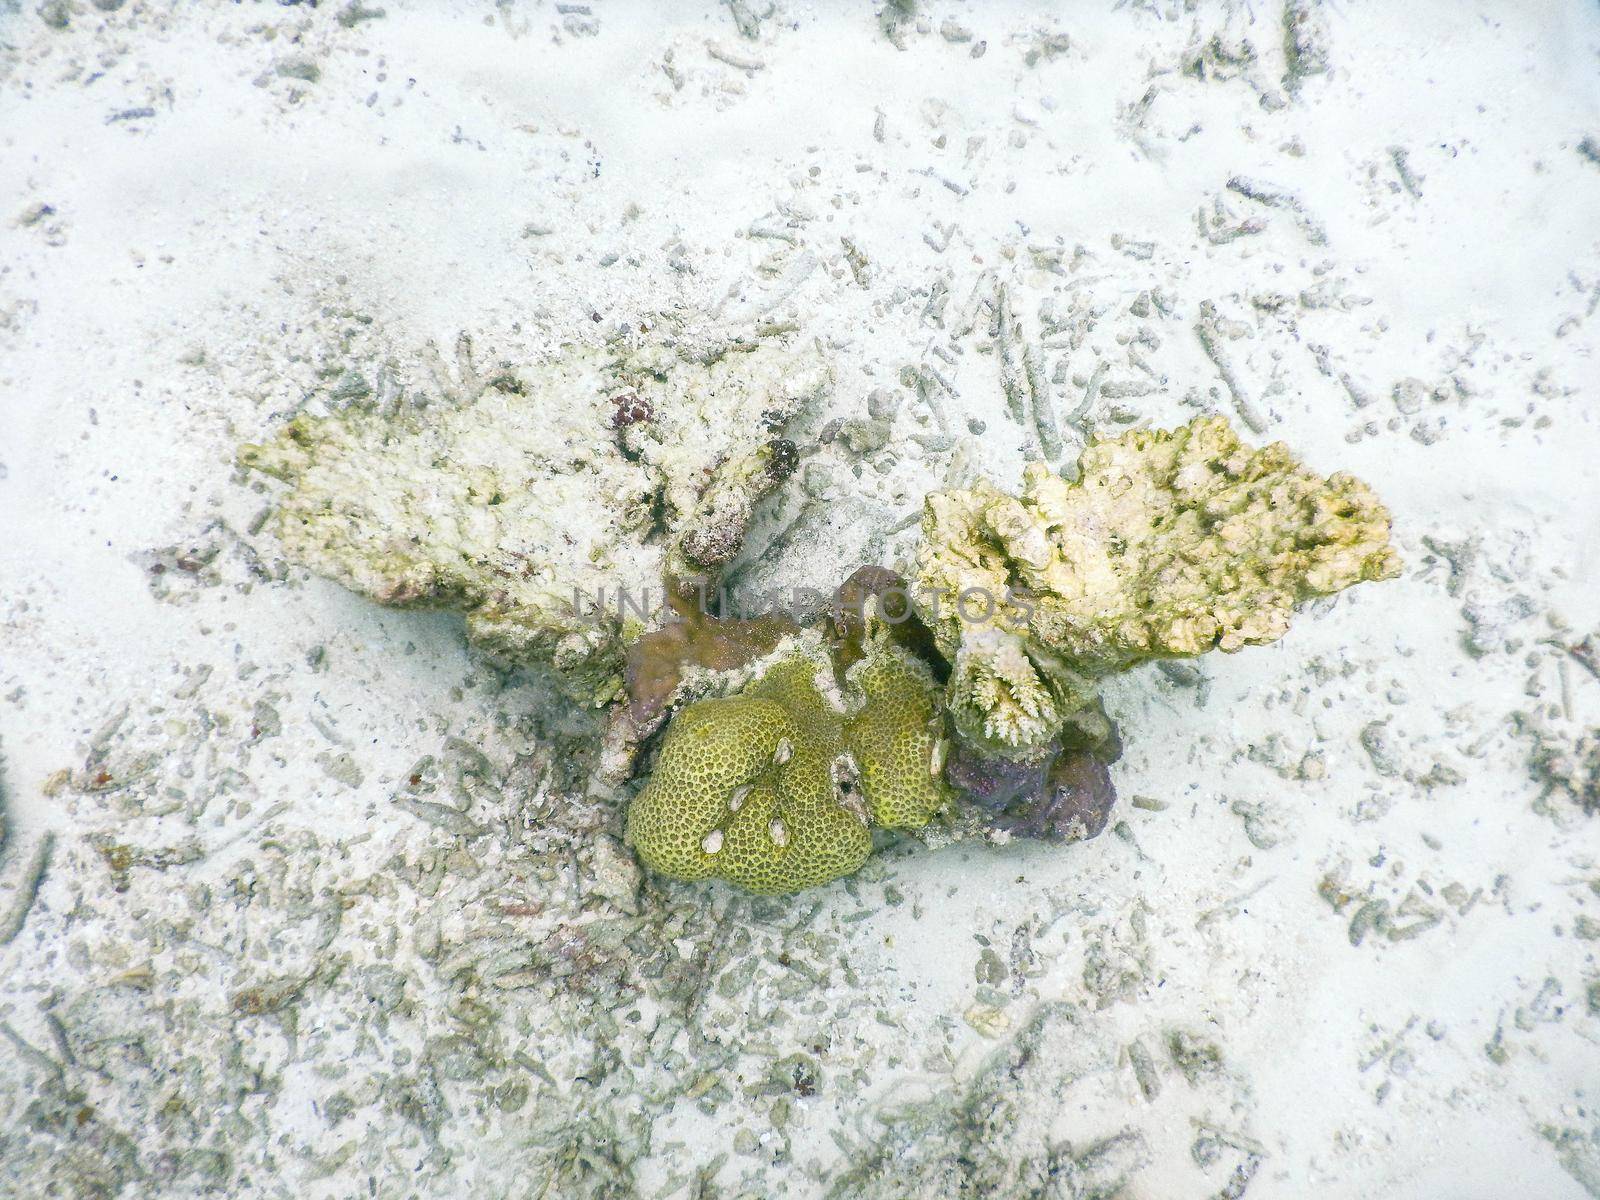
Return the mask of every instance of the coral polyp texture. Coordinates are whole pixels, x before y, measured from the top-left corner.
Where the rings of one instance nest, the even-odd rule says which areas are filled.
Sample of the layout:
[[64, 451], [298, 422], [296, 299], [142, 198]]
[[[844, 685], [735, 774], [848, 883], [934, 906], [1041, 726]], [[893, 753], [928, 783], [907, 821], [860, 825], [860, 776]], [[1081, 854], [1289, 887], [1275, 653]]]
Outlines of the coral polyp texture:
[[926, 503], [914, 596], [953, 672], [947, 702], [958, 734], [991, 753], [1033, 754], [1052, 742], [1067, 716], [1093, 702], [1096, 680], [1150, 659], [1186, 657], [1275, 641], [1286, 632], [1295, 605], [1367, 581], [1393, 577], [1401, 565], [1389, 540], [1390, 516], [1365, 483], [1343, 472], [1324, 478], [1302, 467], [1280, 442], [1257, 449], [1243, 445], [1225, 419], [1210, 416], [1169, 431], [1141, 429], [1087, 446], [1073, 482], [1036, 463], [1026, 467], [1020, 496], [987, 484], [929, 495]]
[[876, 646], [839, 689], [832, 662], [814, 639], [791, 638], [738, 694], [690, 703], [672, 719], [649, 782], [630, 804], [626, 834], [645, 864], [655, 871], [684, 880], [718, 878], [762, 894], [788, 893], [824, 883], [858, 870], [872, 849], [871, 826], [911, 829], [924, 825], [945, 802], [938, 761], [939, 725], [932, 679], [892, 645]]
[[692, 578], [716, 571], [740, 546], [755, 505], [793, 470], [795, 448], [780, 436], [783, 427], [827, 386], [827, 373], [809, 353], [767, 341], [693, 349], [681, 340], [612, 350], [582, 349], [546, 364], [500, 370], [482, 379], [464, 357], [461, 383], [434, 397], [362, 401], [324, 414], [302, 413], [265, 443], [242, 447], [241, 462], [289, 484], [275, 509], [274, 528], [289, 559], [387, 605], [462, 610], [471, 640], [508, 660], [554, 666], [574, 697], [603, 704], [620, 690], [623, 647], [640, 620], [614, 598], [660, 596], [663, 576]]
[[862, 695], [861, 707], [846, 727], [846, 740], [860, 771], [860, 786], [875, 824], [889, 829], [912, 830], [925, 826], [947, 802], [941, 780], [945, 751], [942, 718], [935, 684], [926, 666], [885, 642], [872, 647], [865, 659], [850, 669], [847, 682]]

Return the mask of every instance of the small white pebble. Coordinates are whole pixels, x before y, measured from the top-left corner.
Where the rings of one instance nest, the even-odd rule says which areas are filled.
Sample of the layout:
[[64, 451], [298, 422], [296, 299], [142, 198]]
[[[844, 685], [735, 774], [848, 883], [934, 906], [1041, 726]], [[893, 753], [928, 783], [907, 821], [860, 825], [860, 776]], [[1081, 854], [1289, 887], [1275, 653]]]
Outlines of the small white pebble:
[[776, 846], [781, 848], [788, 844], [789, 836], [786, 826], [780, 818], [775, 818], [770, 822], [769, 832], [771, 839]]
[[720, 829], [714, 829], [702, 839], [702, 849], [707, 854], [715, 854], [721, 849], [724, 839], [724, 832]]
[[752, 786], [747, 784], [736, 788], [729, 798], [728, 806], [729, 812], [737, 812], [744, 805]]
[[930, 757], [929, 772], [931, 777], [936, 778], [941, 776], [946, 762], [948, 750], [948, 743], [946, 739], [941, 738], [935, 741]]
[[782, 766], [789, 761], [793, 752], [793, 744], [787, 737], [780, 739], [773, 756], [774, 765]]

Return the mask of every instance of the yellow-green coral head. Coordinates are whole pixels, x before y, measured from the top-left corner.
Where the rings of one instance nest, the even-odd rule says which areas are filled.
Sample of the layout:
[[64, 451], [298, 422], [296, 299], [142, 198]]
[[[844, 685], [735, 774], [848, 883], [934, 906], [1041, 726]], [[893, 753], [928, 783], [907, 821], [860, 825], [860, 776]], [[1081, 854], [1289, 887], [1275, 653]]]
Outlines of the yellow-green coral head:
[[938, 686], [926, 666], [891, 644], [880, 642], [849, 672], [849, 683], [862, 697], [861, 706], [847, 724], [846, 739], [858, 767], [862, 792], [875, 824], [892, 829], [921, 829], [945, 806], [947, 793], [942, 778], [946, 748], [942, 716], [937, 702]]
[[941, 778], [945, 749], [937, 683], [924, 665], [884, 639], [873, 639], [864, 658], [848, 670], [844, 695], [834, 685], [833, 667], [820, 647], [798, 640], [778, 649], [774, 664], [737, 695], [692, 703], [670, 721], [652, 778], [629, 807], [628, 837], [646, 866], [659, 873], [686, 880], [718, 878], [763, 894], [789, 893], [854, 873], [871, 853], [871, 828], [920, 829], [945, 807], [948, 792]]
[[646, 867], [686, 881], [717, 877], [760, 894], [783, 894], [822, 884], [858, 870], [872, 849], [866, 810], [849, 784], [854, 774], [843, 738], [843, 719], [818, 688], [817, 672], [828, 668], [807, 653], [781, 661], [739, 696], [695, 702], [672, 718], [652, 778], [629, 807], [628, 836]]

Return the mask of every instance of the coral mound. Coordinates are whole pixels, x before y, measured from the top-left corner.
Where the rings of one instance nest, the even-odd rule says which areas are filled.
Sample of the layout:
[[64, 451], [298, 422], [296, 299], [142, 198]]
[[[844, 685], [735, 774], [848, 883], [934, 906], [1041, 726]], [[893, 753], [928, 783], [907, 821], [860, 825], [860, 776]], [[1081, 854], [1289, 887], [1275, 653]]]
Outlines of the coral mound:
[[665, 875], [688, 880], [719, 878], [762, 894], [788, 893], [827, 882], [858, 870], [872, 849], [871, 825], [912, 829], [926, 824], [945, 803], [939, 718], [933, 683], [925, 669], [887, 642], [879, 642], [848, 675], [843, 694], [835, 684], [832, 662], [813, 639], [789, 639], [739, 694], [691, 703], [672, 719], [650, 781], [630, 806], [626, 834], [646, 865]]
[[[481, 380], [464, 353], [461, 385], [434, 403], [359, 402], [325, 415], [299, 415], [270, 443], [242, 447], [241, 461], [290, 484], [275, 513], [288, 556], [388, 605], [460, 608], [472, 640], [516, 663], [552, 666], [576, 700], [599, 706], [628, 695], [609, 731], [603, 773], [619, 783], [674, 705], [652, 777], [630, 806], [626, 833], [647, 867], [684, 880], [719, 878], [758, 893], [789, 893], [855, 872], [872, 851], [874, 829], [928, 832], [930, 840], [996, 833], [1061, 841], [1096, 835], [1116, 798], [1108, 770], [1121, 745], [1097, 698], [1098, 680], [1144, 661], [1275, 641], [1299, 602], [1399, 572], [1386, 510], [1357, 478], [1308, 472], [1279, 444], [1251, 450], [1220, 417], [1090, 443], [1073, 481], [1031, 463], [1016, 497], [986, 483], [927, 497], [913, 587], [891, 570], [863, 566], [836, 593], [823, 627], [806, 628], [782, 615], [723, 621], [684, 600], [714, 584], [743, 541], [757, 502], [794, 470], [799, 452], [776, 433], [827, 385], [826, 369], [760, 343], [692, 350], [679, 342], [573, 353], [556, 363]], [[879, 606], [899, 595], [899, 616]]]
[[[682, 879], [718, 877], [760, 892], [789, 892], [854, 871], [871, 850], [870, 827], [924, 831], [928, 841], [1002, 835], [1066, 842], [1094, 836], [1106, 826], [1116, 796], [1108, 768], [1120, 754], [1120, 738], [1098, 702], [1098, 680], [1147, 660], [1235, 650], [1281, 637], [1298, 602], [1398, 573], [1388, 514], [1364, 483], [1344, 473], [1323, 478], [1299, 466], [1281, 443], [1251, 450], [1217, 417], [1168, 431], [1137, 431], [1087, 447], [1075, 482], [1030, 464], [1019, 497], [985, 483], [928, 497], [914, 587], [883, 568], [861, 568], [836, 592], [826, 652], [816, 630], [786, 635], [773, 623], [708, 621], [641, 639], [630, 670], [635, 712], [649, 725], [686, 689], [738, 685], [758, 649], [783, 636], [766, 669], [736, 697], [693, 702], [671, 720], [654, 777], [632, 804], [628, 833], [647, 866]], [[915, 606], [896, 620], [881, 606], [895, 593]]]

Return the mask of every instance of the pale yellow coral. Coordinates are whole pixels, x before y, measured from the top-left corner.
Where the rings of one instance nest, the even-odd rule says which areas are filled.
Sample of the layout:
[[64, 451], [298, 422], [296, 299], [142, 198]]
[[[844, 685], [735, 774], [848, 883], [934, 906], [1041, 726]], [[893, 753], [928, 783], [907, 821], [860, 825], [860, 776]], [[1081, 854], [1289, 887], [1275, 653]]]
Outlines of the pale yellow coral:
[[1045, 686], [1027, 655], [1024, 639], [1018, 634], [989, 625], [971, 627], [956, 651], [946, 702], [956, 731], [973, 742], [1006, 746], [1033, 745], [1050, 738], [1060, 726], [1062, 713], [1049, 688]]
[[1080, 479], [1070, 483], [1039, 463], [1026, 468], [1020, 497], [981, 482], [968, 490], [931, 494], [926, 503], [915, 596], [945, 655], [956, 664], [950, 702], [960, 730], [995, 749], [1029, 749], [1048, 741], [1065, 715], [1092, 699], [1091, 680], [1147, 659], [1195, 655], [1214, 648], [1230, 651], [1282, 637], [1297, 602], [1398, 573], [1399, 559], [1389, 541], [1390, 516], [1363, 482], [1343, 473], [1323, 478], [1301, 467], [1281, 443], [1254, 450], [1241, 444], [1225, 419], [1204, 417], [1172, 431], [1140, 430], [1090, 444], [1080, 460]]

